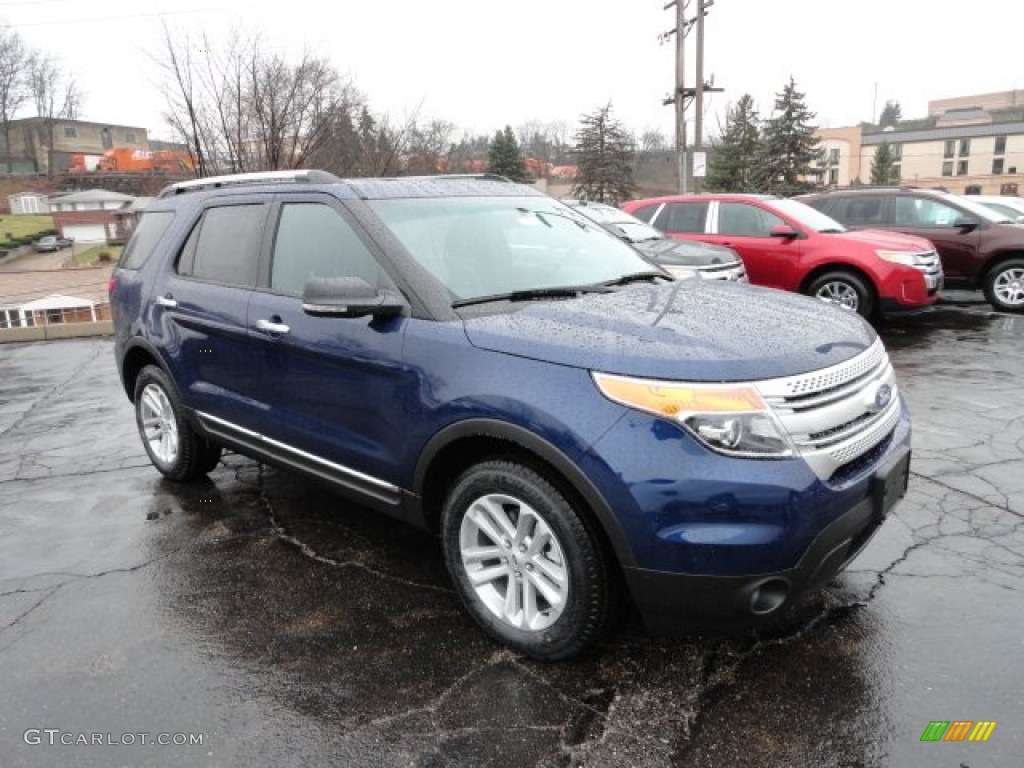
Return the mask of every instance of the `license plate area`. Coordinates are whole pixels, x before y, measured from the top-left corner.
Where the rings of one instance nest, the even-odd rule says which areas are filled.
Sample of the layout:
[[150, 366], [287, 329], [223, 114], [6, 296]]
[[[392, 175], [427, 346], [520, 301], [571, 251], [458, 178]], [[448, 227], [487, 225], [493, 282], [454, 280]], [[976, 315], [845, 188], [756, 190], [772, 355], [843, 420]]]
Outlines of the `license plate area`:
[[902, 447], [873, 476], [871, 489], [874, 515], [877, 520], [885, 519], [892, 508], [906, 493], [909, 481], [911, 450], [907, 447]]

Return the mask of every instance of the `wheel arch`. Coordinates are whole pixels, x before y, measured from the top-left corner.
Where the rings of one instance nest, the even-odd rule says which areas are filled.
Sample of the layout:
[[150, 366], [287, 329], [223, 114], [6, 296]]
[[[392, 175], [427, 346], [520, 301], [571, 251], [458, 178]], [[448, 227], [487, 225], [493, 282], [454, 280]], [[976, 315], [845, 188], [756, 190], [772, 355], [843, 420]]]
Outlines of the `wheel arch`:
[[879, 293], [876, 281], [862, 268], [848, 262], [830, 262], [814, 267], [802, 280], [799, 287], [799, 292], [805, 294], [811, 284], [821, 276], [830, 272], [845, 272], [850, 273], [861, 279], [872, 292], [876, 303], [879, 298]]
[[457, 476], [472, 465], [490, 458], [504, 457], [517, 459], [539, 471], [579, 508], [583, 517], [590, 523], [602, 544], [607, 547], [618, 567], [635, 565], [635, 558], [627, 539], [610, 506], [596, 487], [578, 466], [561, 450], [543, 438], [519, 426], [493, 419], [472, 419], [451, 425], [443, 429], [430, 440], [421, 453], [414, 475], [414, 491], [421, 501], [423, 519], [429, 530], [439, 531], [441, 512], [446, 492]]
[[1024, 250], [1007, 250], [996, 253], [989, 257], [979, 275], [979, 283], [983, 284], [993, 270], [1005, 262], [1017, 259], [1024, 259]]
[[138, 376], [147, 365], [155, 365], [162, 369], [173, 382], [173, 378], [156, 349], [151, 344], [140, 338], [135, 338], [127, 342], [120, 366], [122, 383], [129, 400], [134, 402], [135, 392], [135, 386]]

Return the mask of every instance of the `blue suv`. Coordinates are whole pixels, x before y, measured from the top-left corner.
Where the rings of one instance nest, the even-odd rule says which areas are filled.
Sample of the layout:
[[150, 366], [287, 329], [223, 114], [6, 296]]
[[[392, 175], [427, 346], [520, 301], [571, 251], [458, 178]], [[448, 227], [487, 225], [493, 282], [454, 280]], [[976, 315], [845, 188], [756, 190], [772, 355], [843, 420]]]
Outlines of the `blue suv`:
[[439, 534], [449, 574], [468, 612], [491, 636], [532, 657], [551, 660], [570, 657], [598, 639], [629, 599], [653, 629], [675, 628], [705, 616], [757, 622], [784, 612], [802, 595], [828, 581], [861, 550], [907, 487], [911, 426], [885, 350], [872, 328], [854, 313], [804, 297], [728, 282], [674, 279], [626, 244], [565, 205], [526, 186], [491, 176], [341, 180], [322, 171], [219, 176], [170, 186], [143, 213], [111, 281], [118, 367], [146, 450], [159, 472], [183, 482], [211, 471], [225, 448], [324, 482], [357, 502]]

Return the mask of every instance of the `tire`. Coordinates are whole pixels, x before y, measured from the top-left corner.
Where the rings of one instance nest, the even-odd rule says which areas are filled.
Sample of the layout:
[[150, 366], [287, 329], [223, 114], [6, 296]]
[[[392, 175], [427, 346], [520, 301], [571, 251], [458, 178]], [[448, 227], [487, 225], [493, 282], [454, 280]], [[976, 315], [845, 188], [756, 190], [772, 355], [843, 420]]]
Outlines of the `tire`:
[[805, 292], [809, 296], [833, 303], [856, 312], [865, 318], [871, 318], [875, 310], [875, 300], [874, 291], [857, 275], [847, 271], [837, 270], [821, 274], [809, 284]]
[[998, 310], [1010, 312], [1024, 312], [1024, 259], [1016, 258], [1000, 263], [986, 274], [984, 281], [984, 293], [988, 302]]
[[179, 397], [167, 374], [159, 367], [151, 365], [144, 368], [136, 379], [134, 400], [137, 426], [145, 449], [152, 463], [166, 478], [177, 481], [188, 481], [204, 476], [215, 467], [220, 458], [221, 447], [196, 434], [184, 417]]
[[572, 657], [599, 639], [616, 615], [618, 594], [605, 550], [567, 499], [539, 472], [515, 461], [495, 460], [477, 464], [461, 475], [448, 494], [443, 511], [442, 536], [446, 564], [459, 595], [471, 616], [493, 638], [532, 658], [548, 662]]

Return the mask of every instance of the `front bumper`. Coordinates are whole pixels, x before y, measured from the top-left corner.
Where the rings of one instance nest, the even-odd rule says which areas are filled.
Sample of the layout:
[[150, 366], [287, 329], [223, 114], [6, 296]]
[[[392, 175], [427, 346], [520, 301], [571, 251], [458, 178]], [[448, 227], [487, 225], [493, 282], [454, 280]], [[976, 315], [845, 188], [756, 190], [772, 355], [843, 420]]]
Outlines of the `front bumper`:
[[739, 576], [688, 575], [631, 568], [625, 569], [626, 580], [635, 603], [650, 631], [674, 631], [693, 626], [695, 620], [756, 620], [776, 614], [831, 581], [867, 544], [879, 529], [892, 506], [905, 492], [909, 468], [910, 450], [904, 447], [876, 474], [871, 493], [820, 532], [795, 567], [774, 572]]
[[824, 481], [818, 479], [803, 460], [751, 461], [711, 454], [674, 426], [631, 413], [593, 447], [588, 475], [615, 466], [615, 489], [601, 483], [633, 549], [633, 561], [623, 568], [632, 599], [652, 631], [671, 630], [693, 625], [698, 618], [755, 620], [775, 614], [832, 579], [869, 541], [906, 487], [910, 453], [910, 423], [902, 400], [900, 418], [890, 437]]

